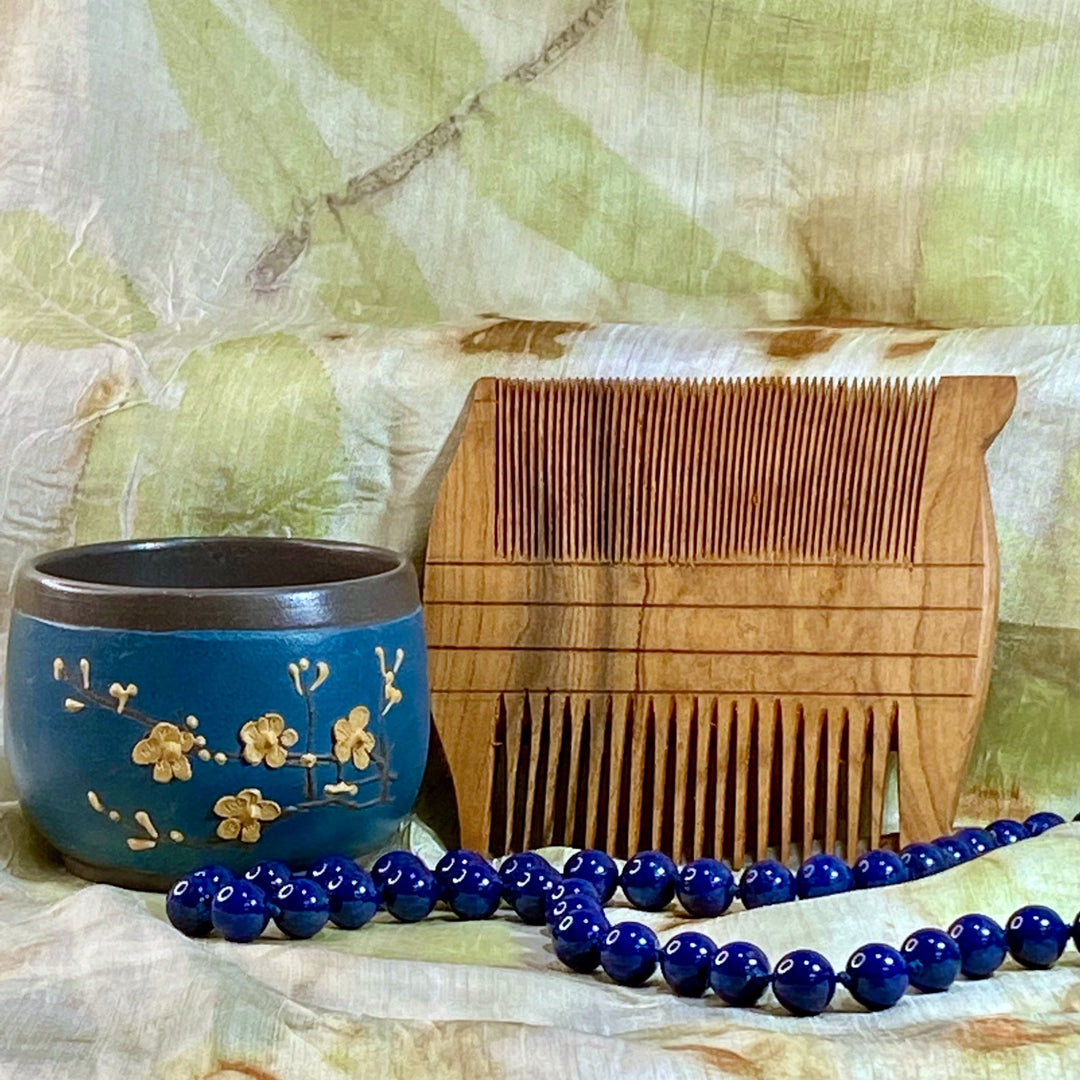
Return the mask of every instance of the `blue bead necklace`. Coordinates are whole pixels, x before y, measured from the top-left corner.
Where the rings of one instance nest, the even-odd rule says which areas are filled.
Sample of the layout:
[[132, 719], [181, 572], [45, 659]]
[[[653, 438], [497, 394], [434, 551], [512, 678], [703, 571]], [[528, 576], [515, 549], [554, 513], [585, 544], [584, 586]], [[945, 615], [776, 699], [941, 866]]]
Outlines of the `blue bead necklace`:
[[946, 991], [959, 975], [972, 979], [989, 978], [1009, 954], [1025, 968], [1050, 968], [1062, 954], [1071, 936], [1080, 950], [1080, 913], [1070, 928], [1051, 908], [1033, 905], [1015, 911], [1004, 928], [986, 914], [961, 915], [946, 932], [932, 927], [914, 931], [898, 949], [878, 941], [859, 947], [839, 974], [821, 953], [803, 948], [784, 955], [773, 970], [762, 949], [742, 940], [720, 946], [699, 931], [676, 934], [662, 947], [654, 930], [633, 920], [611, 925], [604, 911], [619, 887], [630, 904], [643, 911], [661, 911], [675, 899], [694, 918], [724, 915], [737, 895], [747, 909], [898, 883], [928, 876], [1064, 823], [1059, 815], [1043, 811], [1022, 823], [1004, 818], [982, 829], [967, 828], [928, 844], [911, 844], [898, 854], [881, 848], [860, 856], [852, 867], [827, 852], [810, 856], [795, 873], [772, 859], [748, 865], [738, 883], [725, 863], [704, 857], [680, 868], [660, 851], [641, 852], [627, 861], [622, 871], [604, 851], [584, 850], [571, 855], [561, 874], [535, 851], [510, 855], [496, 869], [476, 852], [449, 850], [431, 870], [412, 852], [394, 851], [380, 857], [369, 874], [347, 856], [325, 855], [303, 875], [276, 861], [261, 862], [239, 877], [217, 864], [204, 867], [176, 882], [165, 899], [168, 919], [189, 937], [218, 933], [229, 941], [248, 942], [260, 936], [272, 919], [286, 937], [312, 938], [329, 922], [342, 929], [360, 929], [383, 907], [399, 922], [415, 922], [427, 917], [441, 900], [462, 920], [488, 919], [505, 901], [525, 924], [549, 925], [557, 958], [573, 971], [588, 973], [600, 968], [618, 984], [641, 987], [658, 969], [675, 994], [701, 997], [711, 988], [726, 1004], [753, 1007], [770, 987], [779, 1003], [794, 1016], [811, 1016], [825, 1010], [840, 984], [869, 1011], [895, 1006], [910, 986], [925, 993]]

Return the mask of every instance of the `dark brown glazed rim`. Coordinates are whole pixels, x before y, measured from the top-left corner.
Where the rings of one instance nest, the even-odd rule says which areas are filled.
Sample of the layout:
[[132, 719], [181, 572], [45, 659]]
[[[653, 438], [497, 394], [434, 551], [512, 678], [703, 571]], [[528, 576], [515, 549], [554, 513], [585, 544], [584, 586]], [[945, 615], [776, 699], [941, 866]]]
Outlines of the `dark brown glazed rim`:
[[415, 570], [402, 554], [376, 547], [325, 540], [276, 538], [201, 537], [121, 541], [67, 548], [35, 557], [20, 568], [15, 590], [15, 609], [27, 615], [66, 625], [154, 631], [265, 629], [283, 630], [335, 626], [362, 626], [404, 617], [419, 608], [419, 595]]

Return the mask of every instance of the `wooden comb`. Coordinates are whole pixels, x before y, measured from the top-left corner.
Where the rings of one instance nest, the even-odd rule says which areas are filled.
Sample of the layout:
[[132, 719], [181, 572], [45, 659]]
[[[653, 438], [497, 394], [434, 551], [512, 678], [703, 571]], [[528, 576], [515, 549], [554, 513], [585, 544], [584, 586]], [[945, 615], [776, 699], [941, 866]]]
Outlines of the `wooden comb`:
[[474, 389], [464, 434], [439, 494], [427, 550], [425, 591], [434, 719], [455, 785], [463, 845], [495, 854], [549, 844], [598, 845], [619, 856], [657, 847], [678, 858], [764, 856], [771, 846], [786, 861], [793, 842], [856, 854], [860, 841], [880, 843], [888, 757], [896, 752], [901, 843], [949, 831], [988, 685], [996, 625], [999, 564], [983, 454], [1010, 415], [1017, 391], [1012, 377], [962, 377], [911, 383], [763, 379], [720, 381], [480, 381]]

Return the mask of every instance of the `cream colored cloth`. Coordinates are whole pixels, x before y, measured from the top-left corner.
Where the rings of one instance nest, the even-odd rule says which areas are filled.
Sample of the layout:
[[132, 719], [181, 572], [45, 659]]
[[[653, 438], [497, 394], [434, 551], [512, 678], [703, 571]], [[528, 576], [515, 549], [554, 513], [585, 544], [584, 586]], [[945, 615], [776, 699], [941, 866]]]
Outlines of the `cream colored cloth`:
[[[397, 925], [384, 913], [361, 931], [326, 930], [307, 942], [287, 942], [273, 929], [255, 944], [186, 939], [165, 922], [163, 898], [79, 883], [48, 863], [29, 845], [17, 810], [8, 803], [0, 815], [0, 1077], [24, 1080], [156, 1077], [162, 1080], [385, 1080], [585, 1078], [736, 1078], [930, 1080], [1074, 1080], [1080, 1071], [1080, 958], [1071, 944], [1059, 965], [1049, 972], [1026, 972], [1010, 960], [987, 982], [958, 981], [947, 994], [910, 993], [888, 1013], [867, 1014], [840, 988], [829, 1011], [812, 1020], [789, 1017], [769, 994], [756, 1010], [730, 1009], [712, 994], [698, 1000], [676, 998], [656, 975], [644, 989], [619, 988], [602, 974], [573, 975], [556, 960], [546, 930], [525, 926], [506, 910], [490, 921], [464, 924], [443, 910], [420, 924]], [[663, 939], [684, 929], [702, 930], [717, 941], [752, 940], [776, 963], [789, 949], [812, 946], [839, 968], [859, 945], [878, 940], [898, 946], [909, 932], [927, 925], [944, 927], [964, 912], [981, 911], [1002, 922], [1023, 903], [1046, 903], [1070, 920], [1080, 904], [1080, 824], [1072, 824], [921, 882], [700, 920], [675, 913], [647, 914], [618, 906], [610, 917], [649, 922]], [[412, 840], [429, 860], [437, 853], [419, 831]], [[568, 852], [556, 848], [547, 853], [558, 863]]]

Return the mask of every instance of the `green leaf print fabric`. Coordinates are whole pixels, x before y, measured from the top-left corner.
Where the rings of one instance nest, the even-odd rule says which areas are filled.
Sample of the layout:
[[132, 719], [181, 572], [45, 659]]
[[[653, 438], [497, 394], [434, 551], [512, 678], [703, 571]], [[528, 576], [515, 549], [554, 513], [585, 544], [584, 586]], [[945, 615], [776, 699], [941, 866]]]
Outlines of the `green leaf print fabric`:
[[[478, 377], [923, 377], [995, 372], [1019, 378], [1018, 408], [987, 456], [1001, 555], [1000, 627], [986, 714], [967, 768], [957, 824], [1053, 808], [1069, 818], [1080, 808], [1080, 124], [1080, 0], [8, 0], [0, 9], [0, 627], [2, 661], [15, 567], [28, 554], [85, 540], [181, 533], [316, 535], [391, 545], [421, 562], [432, 507]], [[182, 939], [164, 922], [161, 898], [84, 885], [67, 875], [19, 813], [3, 756], [0, 723], [0, 1076], [209, 1078], [622, 1076], [830, 1078], [837, 1075], [1074, 1080], [1080, 1049], [1076, 958], [1043, 975], [1017, 969], [869, 1017], [840, 993], [836, 1012], [806, 1023], [769, 1006], [751, 1013], [562, 973], [545, 935], [504, 916], [484, 925], [377, 923], [355, 935], [331, 930], [310, 943], [269, 940], [246, 948]], [[737, 912], [703, 928], [718, 937], [758, 940], [774, 960], [796, 944], [819, 948], [839, 967], [855, 947], [981, 908], [1000, 920], [1025, 901], [1076, 911], [1080, 826], [1072, 825], [934, 880], [772, 912]], [[453, 832], [449, 794], [431, 781], [401, 842], [434, 859]], [[664, 937], [698, 925], [668, 914], [647, 917]]]

